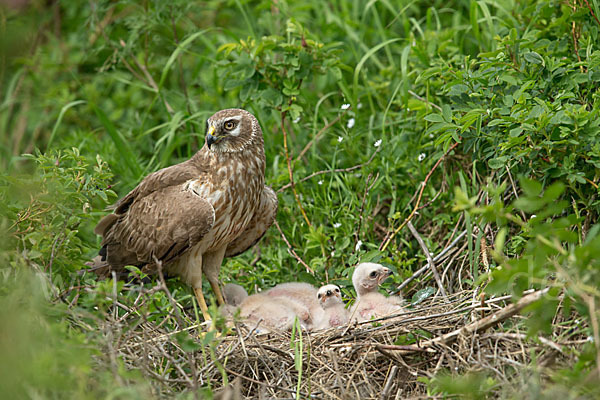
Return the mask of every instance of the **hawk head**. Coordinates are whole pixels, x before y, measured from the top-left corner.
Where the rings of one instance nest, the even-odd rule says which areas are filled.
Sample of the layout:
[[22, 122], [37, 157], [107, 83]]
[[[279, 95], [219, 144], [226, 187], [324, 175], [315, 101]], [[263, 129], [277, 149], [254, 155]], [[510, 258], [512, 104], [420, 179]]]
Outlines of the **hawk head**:
[[206, 139], [206, 144], [210, 151], [219, 152], [238, 152], [243, 150], [257, 138], [262, 139], [262, 131], [256, 118], [250, 113], [242, 109], [226, 109], [217, 112], [207, 119], [206, 126], [207, 130]]

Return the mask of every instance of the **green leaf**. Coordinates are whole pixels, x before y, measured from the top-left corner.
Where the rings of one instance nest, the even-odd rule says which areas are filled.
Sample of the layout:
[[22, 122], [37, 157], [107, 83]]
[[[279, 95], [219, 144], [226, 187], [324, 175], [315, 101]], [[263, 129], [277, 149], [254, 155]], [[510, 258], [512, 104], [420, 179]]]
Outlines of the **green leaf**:
[[535, 51], [531, 51], [524, 54], [524, 59], [530, 63], [546, 66], [543, 57]]
[[416, 305], [420, 303], [435, 293], [437, 291], [432, 287], [427, 287], [425, 288], [420, 290], [414, 294], [411, 300], [411, 305]]

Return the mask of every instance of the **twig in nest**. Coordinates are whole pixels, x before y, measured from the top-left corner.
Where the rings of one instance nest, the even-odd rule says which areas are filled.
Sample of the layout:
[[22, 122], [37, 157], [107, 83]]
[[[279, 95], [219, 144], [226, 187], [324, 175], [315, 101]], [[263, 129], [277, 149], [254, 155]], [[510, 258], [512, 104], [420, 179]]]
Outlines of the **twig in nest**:
[[547, 294], [550, 288], [545, 289], [534, 292], [523, 297], [516, 303], [511, 304], [494, 313], [484, 318], [473, 322], [463, 327], [432, 339], [421, 343], [421, 345], [410, 350], [399, 350], [401, 354], [408, 354], [417, 351], [423, 351], [423, 348], [433, 347], [437, 344], [448, 344], [455, 341], [461, 334], [471, 334], [480, 333], [502, 322], [518, 313], [524, 308], [537, 301]]
[[447, 301], [447, 295], [441, 281], [440, 276], [434, 261], [425, 243], [410, 221], [407, 224], [412, 234], [415, 238], [419, 244], [423, 251], [428, 261], [428, 265], [431, 269], [440, 291], [445, 299]]
[[381, 399], [384, 400], [389, 396], [395, 378], [397, 373], [398, 367], [397, 365], [393, 365], [391, 369], [390, 373], [387, 379], [383, 390], [381, 394]]
[[435, 170], [439, 165], [444, 158], [453, 150], [457, 147], [460, 142], [457, 142], [453, 144], [435, 164], [430, 171], [429, 171], [421, 185], [415, 206], [409, 215], [400, 226], [389, 235], [384, 241], [380, 247], [380, 251], [385, 251], [391, 241], [398, 232], [412, 219], [416, 212], [419, 208], [420, 203], [424, 189], [431, 176]]
[[[301, 183], [306, 181], [316, 176], [329, 173], [350, 172], [354, 170], [359, 169], [371, 163], [378, 152], [380, 151], [381, 147], [372, 154], [368, 161], [346, 168], [341, 168], [330, 170], [324, 170], [318, 171], [307, 176], [299, 180], [297, 183]], [[290, 182], [277, 190], [277, 194], [293, 186]]]
[[288, 252], [300, 263], [306, 268], [306, 271], [314, 275], [314, 270], [307, 265], [297, 254], [294, 250], [290, 243], [281, 229], [277, 221], [275, 219], [274, 223], [280, 233], [281, 236], [288, 248]]
[[[162, 261], [158, 260], [154, 255], [154, 260], [156, 265], [161, 289], [166, 295], [174, 311], [174, 315], [181, 330], [185, 325], [184, 321], [179, 311], [178, 305], [167, 286], [164, 276], [163, 272], [163, 268]], [[192, 375], [191, 384], [191, 390], [192, 388], [196, 394], [198, 386], [198, 375], [196, 367], [196, 361], [193, 353], [189, 352], [185, 352], [187, 357], [190, 370]]]

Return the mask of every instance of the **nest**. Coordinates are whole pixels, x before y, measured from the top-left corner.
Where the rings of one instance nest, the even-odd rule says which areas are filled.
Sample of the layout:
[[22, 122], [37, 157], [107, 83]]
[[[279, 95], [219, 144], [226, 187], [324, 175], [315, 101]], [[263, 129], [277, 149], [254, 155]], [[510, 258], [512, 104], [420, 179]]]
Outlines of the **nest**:
[[[210, 387], [220, 398], [310, 398], [428, 398], [426, 380], [442, 372], [449, 373], [484, 370], [500, 382], [510, 382], [518, 371], [536, 357], [538, 365], [549, 366], [557, 360], [570, 357], [563, 350], [564, 346], [583, 343], [585, 339], [556, 332], [551, 337], [568, 337], [570, 341], [557, 342], [541, 337], [528, 338], [519, 328], [520, 311], [547, 293], [543, 290], [529, 293], [515, 303], [510, 303], [510, 296], [485, 300], [476, 292], [460, 292], [446, 298], [436, 297], [426, 300], [406, 313], [320, 332], [287, 332], [260, 334], [240, 324], [227, 335], [208, 332], [207, 327], [195, 325], [172, 332], [152, 322], [139, 323], [136, 328], [123, 331], [107, 322], [107, 331], [113, 339], [108, 350], [119, 357], [131, 368], [140, 369], [149, 377], [158, 397], [167, 397], [184, 390], [196, 391], [202, 387]], [[189, 333], [187, 345], [180, 335]], [[558, 330], [560, 324], [553, 324]]]

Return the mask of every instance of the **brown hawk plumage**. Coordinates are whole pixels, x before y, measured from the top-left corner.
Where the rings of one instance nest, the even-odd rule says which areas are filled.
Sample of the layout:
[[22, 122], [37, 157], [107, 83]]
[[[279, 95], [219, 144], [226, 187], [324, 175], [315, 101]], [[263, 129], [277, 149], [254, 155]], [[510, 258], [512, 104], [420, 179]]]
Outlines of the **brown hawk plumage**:
[[144, 178], [140, 184], [114, 205], [114, 212], [106, 216], [98, 223], [95, 232], [103, 237], [101, 250], [95, 261], [95, 268], [122, 272], [127, 265], [134, 265], [151, 272], [156, 269], [157, 259], [169, 275], [178, 275], [193, 288], [205, 318], [209, 318], [207, 307], [202, 291], [202, 274], [206, 275], [220, 305], [225, 303], [218, 283], [218, 275], [223, 258], [237, 255], [248, 249], [260, 239], [275, 219], [278, 201], [275, 192], [265, 185], [265, 157], [262, 131], [256, 118], [250, 113], [241, 109], [226, 109], [216, 113], [207, 120], [206, 144], [189, 160], [155, 172]]

